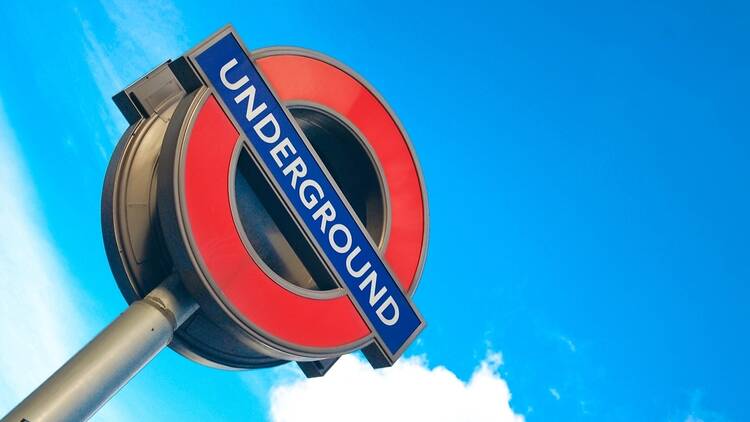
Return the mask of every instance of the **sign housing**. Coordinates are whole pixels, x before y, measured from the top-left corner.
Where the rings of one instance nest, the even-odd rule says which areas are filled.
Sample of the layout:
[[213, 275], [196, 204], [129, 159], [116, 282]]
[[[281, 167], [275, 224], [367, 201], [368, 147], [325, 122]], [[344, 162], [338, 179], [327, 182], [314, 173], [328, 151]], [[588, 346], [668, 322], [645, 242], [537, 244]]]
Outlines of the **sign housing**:
[[424, 322], [408, 296], [404, 293], [384, 259], [380, 257], [372, 240], [292, 116], [280, 102], [255, 65], [231, 26], [223, 30], [189, 53], [187, 57], [213, 92], [224, 110], [243, 137], [256, 162], [275, 189], [333, 276], [347, 291], [363, 317], [376, 334], [376, 348], [365, 348], [365, 354], [375, 367], [392, 364], [424, 326]]
[[[201, 308], [175, 335], [171, 348], [200, 363], [227, 368], [258, 368], [295, 360], [309, 376], [322, 375], [340, 355], [361, 349], [375, 367], [391, 365], [425, 325], [409, 299], [417, 286], [426, 254], [428, 221], [426, 197], [421, 173], [408, 137], [392, 110], [369, 84], [348, 67], [322, 54], [298, 48], [268, 48], [249, 54], [231, 27], [226, 27], [181, 57], [158, 68], [113, 98], [131, 125], [115, 151], [105, 182], [102, 219], [108, 256], [120, 288], [129, 303], [142, 298], [174, 270]], [[255, 130], [256, 124], [264, 137], [275, 142], [266, 142]]]

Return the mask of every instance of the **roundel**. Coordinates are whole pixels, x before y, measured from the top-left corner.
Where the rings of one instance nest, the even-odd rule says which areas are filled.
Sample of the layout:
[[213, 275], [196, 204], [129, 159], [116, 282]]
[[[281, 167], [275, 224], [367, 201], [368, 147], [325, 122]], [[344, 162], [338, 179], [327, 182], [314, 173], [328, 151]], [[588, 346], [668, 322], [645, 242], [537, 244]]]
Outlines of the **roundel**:
[[[171, 257], [184, 282], [211, 323], [230, 331], [264, 354], [281, 359], [321, 359], [360, 349], [372, 341], [373, 333], [345, 291], [326, 278], [325, 272], [317, 269], [314, 256], [305, 249], [303, 236], [284, 216], [284, 206], [274, 199], [269, 185], [246, 150], [241, 136], [210, 90], [202, 88], [180, 101], [166, 132], [159, 162], [159, 219]], [[384, 100], [354, 72], [329, 58], [301, 49], [278, 48], [262, 50], [253, 55], [257, 67], [261, 70], [281, 101], [286, 104], [375, 242], [404, 290], [410, 294], [414, 291], [426, 254], [427, 220], [426, 197], [420, 171], [406, 133]]]

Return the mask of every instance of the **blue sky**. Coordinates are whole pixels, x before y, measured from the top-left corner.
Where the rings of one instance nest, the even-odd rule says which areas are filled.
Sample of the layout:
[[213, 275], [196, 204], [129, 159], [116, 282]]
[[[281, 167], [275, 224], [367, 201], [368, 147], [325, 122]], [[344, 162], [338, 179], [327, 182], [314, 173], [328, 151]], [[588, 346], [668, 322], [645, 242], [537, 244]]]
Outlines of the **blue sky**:
[[[377, 87], [401, 118], [419, 155], [428, 188], [431, 226], [430, 253], [415, 301], [429, 323], [402, 367], [374, 375], [357, 359], [345, 360], [336, 374], [317, 383], [302, 381], [295, 367], [238, 373], [203, 368], [169, 350], [162, 353], [101, 412], [99, 420], [296, 421], [306, 416], [288, 413], [303, 402], [312, 406], [307, 421], [327, 413], [331, 396], [357, 400], [351, 389], [395, 399], [381, 415], [451, 421], [449, 411], [480, 409], [465, 420], [592, 421], [750, 421], [746, 397], [750, 344], [747, 335], [750, 265], [748, 103], [750, 96], [750, 9], [744, 2], [641, 1], [556, 3], [539, 1], [413, 5], [391, 2], [364, 3], [146, 2], [107, 1], [80, 3], [64, 1], [0, 5], [3, 53], [0, 80], [0, 278], [0, 414], [4, 412], [126, 307], [108, 269], [99, 228], [100, 189], [108, 158], [125, 125], [108, 97], [164, 60], [174, 57], [230, 21], [251, 48], [292, 44], [318, 50], [349, 64]], [[443, 402], [447, 410], [431, 417], [431, 407]], [[414, 385], [414, 398], [398, 388]], [[333, 420], [352, 420], [343, 410]]]

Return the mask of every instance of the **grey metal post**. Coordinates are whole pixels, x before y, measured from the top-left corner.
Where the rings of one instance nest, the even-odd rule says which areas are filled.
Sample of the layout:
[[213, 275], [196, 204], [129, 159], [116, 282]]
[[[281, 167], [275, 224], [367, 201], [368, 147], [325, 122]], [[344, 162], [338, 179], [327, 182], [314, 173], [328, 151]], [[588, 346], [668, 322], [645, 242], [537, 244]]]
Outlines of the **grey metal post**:
[[0, 422], [62, 422], [87, 420], [160, 351], [172, 340], [174, 331], [198, 309], [198, 305], [187, 293], [176, 277], [170, 277], [143, 299], [133, 303], [117, 318], [8, 414]]

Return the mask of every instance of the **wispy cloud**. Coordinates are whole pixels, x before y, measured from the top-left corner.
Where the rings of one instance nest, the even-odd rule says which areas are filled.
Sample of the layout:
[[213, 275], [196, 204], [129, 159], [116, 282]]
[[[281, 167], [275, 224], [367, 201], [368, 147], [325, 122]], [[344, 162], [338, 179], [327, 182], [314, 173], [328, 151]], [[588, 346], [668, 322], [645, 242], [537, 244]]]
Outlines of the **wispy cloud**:
[[[115, 66], [104, 46], [94, 34], [88, 21], [79, 16], [83, 34], [83, 44], [86, 62], [90, 70], [95, 83], [101, 95], [102, 102], [99, 106], [99, 116], [102, 122], [106, 125], [109, 139], [116, 140], [126, 127], [126, 123], [119, 115], [118, 111], [110, 98], [125, 86], [120, 75], [115, 69]], [[108, 158], [101, 143], [98, 143], [99, 150], [104, 156], [104, 160]]]
[[576, 344], [569, 338], [565, 336], [560, 336], [560, 340], [566, 345], [571, 352], [576, 352], [577, 348], [576, 349]]
[[175, 6], [170, 1], [141, 1], [137, 2], [117, 0], [100, 2], [111, 24], [109, 33], [93, 33], [89, 20], [76, 9], [82, 32], [82, 43], [86, 61], [99, 91], [103, 102], [100, 107], [100, 114], [103, 122], [107, 124], [108, 137], [113, 141], [120, 137], [127, 124], [109, 98], [154, 67], [186, 50], [187, 44], [181, 15]]
[[326, 422], [425, 420], [437, 422], [523, 422], [524, 416], [514, 413], [509, 404], [511, 395], [507, 384], [498, 373], [502, 360], [498, 353], [490, 353], [477, 367], [468, 382], [461, 381], [450, 369], [440, 366], [431, 369], [424, 357], [412, 357], [403, 359], [391, 368], [375, 371], [365, 361], [352, 355], [343, 356], [325, 377], [313, 379], [298, 378], [282, 381], [272, 389], [270, 415], [272, 422]]
[[[0, 331], [3, 335], [3, 350], [0, 354], [0, 417], [8, 411], [78, 350], [99, 327], [92, 327], [81, 305], [86, 303], [86, 298], [68, 272], [62, 259], [45, 229], [46, 225], [27, 170], [18, 149], [18, 140], [0, 99], [0, 212]], [[156, 65], [184, 50], [183, 30], [180, 15], [170, 1], [153, 1], [131, 2], [116, 0], [100, 3], [111, 23], [97, 26], [96, 31], [79, 10], [74, 10], [80, 22], [82, 52], [100, 95], [99, 112], [102, 124], [106, 125], [106, 134], [91, 134], [103, 159], [108, 159], [108, 152], [127, 126], [110, 100], [112, 95]], [[96, 418], [109, 421], [138, 419], [137, 411], [120, 404], [111, 404], [103, 408]], [[110, 29], [110, 33], [102, 33], [102, 28]]]
[[[65, 362], [86, 340], [83, 336], [95, 330], [88, 326], [78, 307], [84, 300], [76, 295], [75, 281], [71, 278], [44, 229], [46, 225], [41, 215], [29, 177], [17, 149], [18, 141], [0, 99], [0, 293], [0, 331], [3, 337], [3, 350], [0, 354], [0, 415], [4, 414]], [[102, 415], [108, 420], [124, 420], [119, 409], [110, 407]]]
[[186, 46], [185, 28], [179, 11], [171, 1], [155, 0], [142, 0], [136, 3], [128, 0], [112, 0], [100, 2], [114, 26], [118, 48], [123, 53], [135, 53], [119, 60], [124, 63], [131, 62], [130, 70], [141, 72], [140, 65], [152, 66], [162, 62], [183, 51]]
[[549, 391], [552, 396], [555, 400], [560, 400], [561, 396], [559, 392], [556, 388], [549, 388]]
[[681, 412], [680, 416], [668, 419], [671, 421], [686, 422], [726, 422], [727, 418], [721, 413], [706, 408], [703, 404], [704, 391], [698, 389], [691, 392], [689, 410], [686, 412]]

